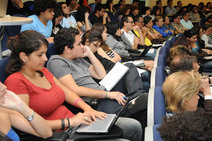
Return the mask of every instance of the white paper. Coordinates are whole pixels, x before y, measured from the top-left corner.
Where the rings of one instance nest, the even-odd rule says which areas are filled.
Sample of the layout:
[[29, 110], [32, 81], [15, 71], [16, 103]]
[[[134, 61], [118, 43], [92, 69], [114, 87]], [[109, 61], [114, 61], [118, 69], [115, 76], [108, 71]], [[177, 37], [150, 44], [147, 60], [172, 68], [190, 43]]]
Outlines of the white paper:
[[124, 62], [123, 64], [129, 63], [133, 63], [135, 66], [139, 66], [140, 64], [144, 64], [144, 60], [142, 59], [133, 61]]
[[152, 48], [150, 49], [149, 49], [148, 53], [154, 53], [154, 50], [156, 50]]
[[126, 73], [129, 69], [128, 67], [118, 62], [116, 64], [110, 71], [99, 83], [101, 85], [105, 87], [107, 91], [110, 91], [119, 81]]
[[141, 74], [147, 71], [145, 69], [141, 69], [137, 68], [137, 72], [138, 71], [140, 78], [141, 76]]
[[207, 56], [205, 57], [203, 58], [205, 59], [212, 59], [212, 56]]

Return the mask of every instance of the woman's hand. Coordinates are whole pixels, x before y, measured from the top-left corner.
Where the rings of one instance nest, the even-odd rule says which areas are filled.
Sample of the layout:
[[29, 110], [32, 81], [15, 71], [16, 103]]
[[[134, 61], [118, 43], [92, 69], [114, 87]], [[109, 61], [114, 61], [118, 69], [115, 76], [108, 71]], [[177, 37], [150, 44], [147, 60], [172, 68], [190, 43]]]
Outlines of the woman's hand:
[[120, 92], [108, 92], [108, 97], [109, 99], [113, 99], [117, 100], [117, 101], [120, 105], [124, 105], [126, 101], [124, 98], [126, 96]]
[[69, 117], [70, 125], [71, 127], [75, 127], [83, 123], [84, 124], [88, 124], [86, 125], [92, 124], [92, 120], [90, 116], [86, 113], [82, 113], [80, 112], [74, 116], [70, 118]]
[[107, 114], [106, 113], [97, 111], [91, 108], [90, 109], [83, 111], [90, 116], [94, 121], [98, 121], [96, 119], [96, 117], [102, 120], [103, 119], [107, 117]]

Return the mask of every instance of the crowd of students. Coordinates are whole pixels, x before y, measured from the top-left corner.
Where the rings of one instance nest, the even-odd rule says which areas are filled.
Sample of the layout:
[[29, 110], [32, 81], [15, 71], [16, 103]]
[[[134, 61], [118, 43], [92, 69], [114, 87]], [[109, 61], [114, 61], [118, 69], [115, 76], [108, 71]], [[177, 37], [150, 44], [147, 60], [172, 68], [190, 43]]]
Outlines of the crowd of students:
[[[114, 5], [112, 0], [107, 0], [105, 5], [101, 3], [101, 0], [96, 0], [95, 3], [88, 5], [87, 0], [80, 0], [78, 4], [75, 0], [69, 0], [57, 3], [55, 0], [35, 0], [33, 4], [34, 8], [33, 11], [19, 0], [8, 0], [8, 15], [21, 14], [33, 19], [33, 23], [22, 25], [20, 33], [15, 37], [11, 37], [8, 41], [8, 47], [12, 52], [6, 71], [8, 75], [4, 85], [0, 83], [0, 102], [1, 110], [0, 114], [6, 118], [0, 120], [0, 122], [4, 125], [0, 127], [0, 131], [11, 138], [14, 134], [17, 141], [18, 137], [11, 127], [14, 127], [28, 133], [45, 138], [52, 136], [52, 130], [63, 130], [69, 127], [73, 127], [83, 124], [90, 124], [98, 118], [103, 119], [110, 113], [117, 114], [126, 101], [125, 96], [135, 101], [129, 104], [134, 108], [132, 111], [126, 110], [124, 114], [117, 120], [116, 125], [120, 127], [123, 131], [123, 138], [136, 141], [143, 140], [143, 134], [147, 118], [146, 114], [147, 108], [148, 91], [150, 87], [150, 78], [157, 49], [152, 53], [147, 53], [148, 58], [139, 55], [139, 50], [145, 48], [150, 48], [154, 44], [160, 44], [178, 34], [183, 34], [174, 44], [169, 53], [167, 71], [173, 73], [168, 76], [163, 85], [162, 90], [165, 97], [167, 112], [170, 117], [175, 117], [176, 114], [192, 111], [198, 111], [198, 92], [202, 93], [204, 98], [204, 103], [200, 104], [206, 113], [212, 111], [212, 96], [209, 83], [212, 81], [212, 78], [205, 76], [203, 77], [199, 74], [207, 70], [212, 70], [212, 61], [204, 59], [212, 54], [212, 8], [211, 3], [201, 3], [197, 6], [190, 4], [185, 7], [181, 1], [177, 1], [177, 6], [173, 7], [173, 0], [167, 0], [167, 6], [163, 6], [161, 0], [157, 1], [151, 12], [150, 6], [140, 10], [138, 0], [134, 0], [132, 4], [126, 5], [125, 0], [120, 0], [118, 4]], [[129, 69], [128, 71], [111, 91], [107, 91], [105, 87], [98, 84], [116, 64], [118, 62], [134, 61], [138, 60], [144, 63], [143, 67], [137, 68], [133, 63], [129, 62], [125, 64]], [[46, 54], [49, 43], [54, 43], [56, 54], [47, 59]], [[159, 130], [166, 141], [165, 127], [168, 127], [168, 123], [164, 119], [164, 124]], [[65, 102], [73, 106], [66, 107], [63, 103]], [[47, 61], [47, 68], [43, 67]], [[15, 118], [21, 121], [16, 123]], [[138, 106], [131, 104], [136, 102]], [[72, 108], [78, 109], [74, 112]], [[11, 9], [16, 9], [16, 13]], [[139, 73], [141, 69], [143, 73]]]

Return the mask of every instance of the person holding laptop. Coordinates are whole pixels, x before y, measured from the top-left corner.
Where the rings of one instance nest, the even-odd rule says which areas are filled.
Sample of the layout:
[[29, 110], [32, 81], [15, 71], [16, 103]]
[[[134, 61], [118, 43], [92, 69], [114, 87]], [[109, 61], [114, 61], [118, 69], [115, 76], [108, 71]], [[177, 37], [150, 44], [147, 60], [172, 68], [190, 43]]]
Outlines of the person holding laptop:
[[[14, 92], [31, 108], [43, 117], [47, 121], [50, 126], [52, 130], [63, 130], [67, 127], [75, 127], [81, 124], [92, 124], [93, 121], [96, 121], [96, 118], [102, 119], [106, 118], [107, 114], [102, 112], [97, 111], [93, 109], [87, 104], [76, 94], [65, 86], [48, 71], [44, 66], [44, 65], [47, 60], [46, 54], [48, 42], [44, 36], [38, 32], [31, 30], [30, 30], [19, 33], [17, 37], [11, 37], [8, 42], [8, 47], [12, 52], [10, 60], [8, 65], [6, 71], [9, 75], [5, 82], [8, 89]], [[116, 125], [123, 129], [124, 133], [124, 138], [132, 140], [141, 140], [142, 132], [140, 123], [135, 120], [130, 119], [121, 118], [117, 120]], [[64, 101], [78, 108], [83, 110], [83, 113], [80, 112], [75, 115], [67, 108], [63, 105]]]

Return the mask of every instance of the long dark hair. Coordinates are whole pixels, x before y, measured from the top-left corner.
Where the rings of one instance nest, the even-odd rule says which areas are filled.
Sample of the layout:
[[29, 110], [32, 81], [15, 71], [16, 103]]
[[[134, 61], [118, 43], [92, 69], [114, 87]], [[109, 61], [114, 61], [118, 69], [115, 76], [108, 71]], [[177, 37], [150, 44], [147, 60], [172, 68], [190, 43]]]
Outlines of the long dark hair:
[[108, 22], [107, 24], [106, 22], [107, 32], [107, 33], [113, 36], [116, 40], [120, 41], [121, 39], [122, 38], [118, 36], [117, 37], [116, 32], [120, 27], [118, 22]]
[[79, 7], [76, 14], [76, 21], [85, 22], [85, 14], [86, 12], [90, 12], [89, 8], [83, 5]]
[[28, 56], [35, 51], [37, 51], [43, 44], [47, 46], [49, 44], [45, 37], [45, 36], [38, 32], [33, 30], [28, 30], [20, 33], [15, 37], [10, 37], [8, 40], [7, 45], [9, 49], [10, 49], [12, 53], [11, 54], [10, 60], [6, 68], [6, 72], [8, 75], [12, 74], [16, 72], [19, 72], [24, 64], [24, 63], [19, 56], [20, 53], [23, 52]]

